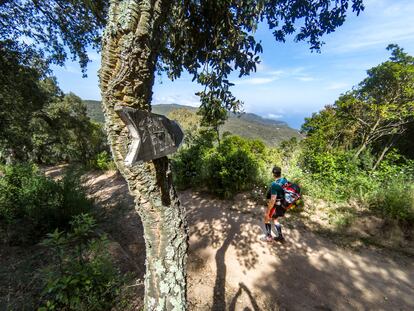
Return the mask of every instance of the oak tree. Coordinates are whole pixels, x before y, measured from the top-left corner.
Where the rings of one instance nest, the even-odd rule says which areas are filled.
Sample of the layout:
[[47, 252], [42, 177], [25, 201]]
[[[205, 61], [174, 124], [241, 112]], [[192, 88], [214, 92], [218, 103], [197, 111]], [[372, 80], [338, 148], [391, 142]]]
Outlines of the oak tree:
[[367, 77], [353, 90], [345, 94], [339, 98], [335, 105], [340, 116], [343, 119], [351, 120], [357, 127], [354, 138], [356, 146], [355, 158], [357, 157], [369, 146], [380, 141], [383, 147], [380, 151], [374, 169], [375, 169], [389, 150], [406, 131], [410, 123], [414, 122], [414, 58], [406, 53], [397, 45], [390, 44], [387, 48], [391, 53], [391, 59], [372, 68], [367, 71]]
[[104, 0], [0, 0], [0, 47], [7, 46], [23, 55], [24, 65], [32, 65], [42, 58], [48, 64], [64, 65], [68, 57], [78, 61], [84, 73], [88, 62], [87, 47], [100, 48], [101, 31], [106, 22], [106, 15], [109, 2]]
[[223, 110], [237, 111], [242, 103], [231, 94], [230, 74], [235, 71], [241, 76], [247, 75], [256, 69], [262, 49], [260, 42], [256, 41], [254, 34], [259, 25], [267, 25], [273, 33], [276, 41], [283, 42], [291, 35], [298, 41], [308, 41], [312, 50], [320, 50], [322, 35], [333, 31], [344, 22], [349, 6], [358, 13], [362, 10], [362, 0], [301, 0], [291, 1], [269, 0], [219, 0], [215, 1], [199, 0], [134, 0], [113, 0], [110, 6], [102, 43], [102, 66], [100, 72], [100, 83], [110, 145], [118, 168], [128, 183], [130, 191], [135, 198], [136, 208], [143, 222], [146, 247], [145, 310], [184, 310], [186, 306], [186, 270], [187, 228], [184, 209], [180, 204], [172, 183], [170, 164], [166, 157], [128, 167], [123, 161], [128, 149], [129, 140], [127, 128], [116, 112], [115, 106], [129, 107], [150, 112], [155, 71], [164, 72], [174, 81], [186, 70], [194, 80], [204, 86], [204, 90], [199, 93], [204, 122], [217, 123], [224, 115]]
[[184, 209], [180, 204], [172, 184], [170, 165], [167, 157], [129, 167], [125, 166], [123, 160], [128, 148], [129, 140], [127, 128], [114, 110], [115, 105], [150, 111], [155, 71], [164, 72], [173, 80], [186, 71], [192, 76], [194, 81], [203, 85], [205, 89], [199, 93], [204, 124], [218, 125], [227, 115], [225, 111], [237, 111], [242, 104], [231, 92], [230, 74], [235, 71], [241, 76], [247, 75], [256, 70], [262, 48], [253, 35], [258, 27], [267, 25], [277, 41], [282, 42], [291, 36], [297, 41], [308, 41], [311, 49], [318, 51], [322, 44], [321, 37], [342, 25], [350, 9], [358, 13], [363, 9], [362, 0], [142, 0], [100, 0], [96, 1], [84, 0], [0, 0], [0, 44], [4, 45], [11, 42], [18, 45], [18, 52], [22, 54], [38, 54], [38, 59], [46, 58], [48, 63], [63, 64], [68, 57], [65, 47], [69, 48], [71, 55], [79, 60], [82, 68], [86, 68], [87, 60], [86, 45], [96, 45], [99, 40], [101, 28], [105, 25], [102, 41], [102, 66], [100, 72], [100, 84], [109, 140], [114, 158], [118, 168], [128, 183], [130, 191], [135, 198], [136, 208], [143, 222], [147, 257], [145, 283], [145, 310], [184, 310], [186, 306], [186, 268], [187, 228]]

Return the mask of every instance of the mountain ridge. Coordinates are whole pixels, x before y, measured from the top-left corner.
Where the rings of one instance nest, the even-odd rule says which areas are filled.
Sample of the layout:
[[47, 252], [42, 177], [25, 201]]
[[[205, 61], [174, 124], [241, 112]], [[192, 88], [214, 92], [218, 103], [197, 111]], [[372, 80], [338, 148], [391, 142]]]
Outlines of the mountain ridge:
[[[282, 121], [264, 118], [253, 113], [245, 113], [237, 114], [230, 112], [229, 117], [220, 129], [222, 133], [227, 132], [247, 138], [252, 139], [261, 139], [268, 145], [273, 147], [278, 145], [281, 141], [290, 139], [294, 137], [301, 140], [302, 136], [297, 130], [290, 128], [286, 122]], [[186, 109], [194, 113], [198, 111], [197, 107], [188, 106], [177, 104], [161, 104], [152, 106], [152, 112], [158, 114], [167, 116], [172, 111], [178, 109]], [[104, 116], [102, 110], [100, 101], [90, 100], [83, 100], [87, 107], [87, 112], [89, 117], [97, 122], [102, 123], [104, 122]]]

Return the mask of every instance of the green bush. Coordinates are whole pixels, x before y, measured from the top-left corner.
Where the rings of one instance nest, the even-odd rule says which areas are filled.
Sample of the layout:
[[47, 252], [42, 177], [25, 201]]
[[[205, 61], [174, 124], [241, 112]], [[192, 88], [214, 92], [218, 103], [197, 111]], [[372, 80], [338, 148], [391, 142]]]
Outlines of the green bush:
[[91, 168], [105, 171], [106, 170], [115, 170], [116, 166], [109, 152], [105, 150], [99, 153], [90, 161], [88, 166]]
[[398, 153], [394, 150], [393, 150], [387, 154], [384, 159], [380, 164], [377, 171], [374, 172], [373, 177], [377, 179], [384, 181], [382, 182], [387, 182], [391, 179], [395, 179], [396, 177], [405, 179], [409, 180], [411, 177], [411, 181], [414, 177], [414, 159], [408, 159]]
[[109, 310], [116, 304], [123, 282], [119, 272], [114, 269], [107, 250], [108, 240], [105, 236], [98, 236], [94, 233], [96, 225], [95, 221], [90, 215], [83, 214], [73, 217], [71, 232], [65, 233], [57, 229], [44, 240], [43, 244], [51, 249], [54, 254], [54, 263], [46, 272], [46, 283], [42, 296], [42, 305], [38, 311], [49, 310]]
[[329, 201], [338, 201], [356, 199], [362, 204], [366, 204], [373, 210], [380, 213], [384, 217], [413, 224], [414, 220], [414, 161], [406, 159], [394, 151], [389, 153], [381, 163], [376, 171], [369, 170], [372, 155], [368, 153], [356, 161], [350, 152], [338, 151], [326, 153], [311, 154], [308, 150], [302, 159], [302, 164], [308, 171], [301, 176], [303, 190], [306, 194]]
[[191, 187], [197, 187], [204, 188], [213, 193], [219, 196], [228, 198], [238, 192], [253, 189], [254, 186], [258, 184], [262, 185], [269, 174], [270, 170], [266, 172], [266, 165], [271, 157], [271, 153], [261, 141], [257, 140], [249, 140], [236, 136], [228, 136], [224, 137], [219, 145], [214, 145], [215, 133], [209, 131], [205, 131], [198, 136], [189, 146], [185, 146], [177, 153], [173, 159], [173, 165], [175, 184], [179, 190]]
[[172, 166], [174, 173], [174, 183], [177, 189], [185, 189], [191, 187], [195, 187], [202, 186], [204, 182], [202, 174], [203, 162], [203, 158], [209, 149], [213, 148], [213, 142], [216, 138], [216, 134], [211, 131], [201, 131], [199, 134], [192, 138], [191, 143], [182, 147], [175, 155], [172, 159]]
[[209, 150], [204, 157], [203, 176], [204, 182], [210, 191], [222, 197], [228, 198], [238, 192], [248, 190], [253, 188], [256, 183], [261, 183], [261, 166], [264, 166], [265, 149], [264, 143], [256, 140], [247, 140], [237, 136], [230, 136], [223, 139], [220, 145]]
[[176, 187], [180, 190], [185, 189], [192, 186], [198, 186], [202, 183], [201, 176], [201, 168], [202, 166], [201, 159], [204, 153], [204, 149], [199, 146], [189, 146], [191, 147], [181, 149], [177, 155], [173, 158], [172, 165], [174, 172], [174, 183]]
[[411, 224], [414, 224], [414, 183], [402, 177], [394, 179], [388, 183], [385, 183], [375, 191], [371, 193], [369, 200], [369, 204], [372, 209], [380, 212], [382, 216], [388, 218]]
[[359, 170], [359, 161], [354, 159], [352, 153], [339, 150], [328, 152], [323, 152], [313, 153], [308, 151], [304, 153], [303, 165], [304, 169], [312, 173], [317, 175], [320, 179], [324, 179], [334, 183], [342, 182], [342, 181], [346, 175], [353, 176], [357, 174]]
[[352, 152], [337, 149], [326, 152], [313, 152], [310, 150], [305, 150], [300, 157], [299, 164], [303, 169], [301, 178], [304, 193], [312, 196], [330, 201], [340, 201], [347, 200], [351, 198], [364, 199], [366, 195], [376, 188], [377, 184], [370, 174], [371, 172], [366, 166], [369, 162], [369, 156], [365, 156], [363, 160], [355, 159]]
[[74, 173], [69, 170], [63, 178], [59, 181], [55, 181], [45, 176], [38, 170], [36, 166], [27, 164], [19, 164], [21, 165], [6, 166], [2, 168], [2, 177], [0, 177], [0, 223], [3, 230], [1, 237], [4, 242], [14, 244], [36, 243], [43, 235], [57, 228], [64, 229], [68, 228], [70, 219], [75, 215], [88, 211], [92, 207], [92, 202], [86, 198], [85, 194], [80, 184], [79, 177]]

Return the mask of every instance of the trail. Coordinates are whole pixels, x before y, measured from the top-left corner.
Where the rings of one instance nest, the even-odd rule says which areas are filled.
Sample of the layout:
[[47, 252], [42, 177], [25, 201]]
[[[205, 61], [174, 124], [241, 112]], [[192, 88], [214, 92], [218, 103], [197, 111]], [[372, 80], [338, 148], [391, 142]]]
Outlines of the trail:
[[[187, 208], [190, 231], [188, 266], [188, 297], [190, 310], [348, 310], [414, 310], [414, 264], [411, 257], [389, 254], [387, 251], [362, 247], [357, 250], [338, 246], [329, 238], [316, 234], [301, 223], [288, 216], [283, 220], [285, 237], [288, 241], [284, 244], [277, 243], [269, 244], [260, 241], [262, 209], [253, 202], [241, 198], [236, 202], [219, 200], [211, 196], [190, 191], [179, 192], [181, 203]], [[113, 223], [108, 223], [106, 230], [121, 247], [121, 264], [127, 266], [126, 270], [134, 269], [141, 278], [144, 272], [144, 265], [142, 227], [136, 213], [131, 209], [125, 208], [125, 212], [116, 212], [116, 203], [122, 199], [124, 208], [131, 199], [128, 195], [125, 184], [119, 176], [108, 174], [94, 178], [90, 178], [88, 184], [91, 192], [105, 209]]]
[[[287, 242], [283, 244], [277, 243], [269, 244], [259, 241], [257, 237], [261, 234], [261, 209], [253, 204], [244, 208], [244, 212], [238, 211], [238, 205], [187, 191], [180, 194], [181, 202], [188, 208], [190, 228], [189, 281], [189, 300], [195, 310], [381, 310], [414, 310], [414, 265], [408, 257], [389, 257], [387, 253], [369, 249], [351, 250], [339, 247], [327, 238], [314, 234], [298, 224], [290, 229], [283, 226]], [[217, 293], [214, 289], [219, 288], [222, 292]], [[290, 219], [286, 218], [283, 223], [288, 223]]]

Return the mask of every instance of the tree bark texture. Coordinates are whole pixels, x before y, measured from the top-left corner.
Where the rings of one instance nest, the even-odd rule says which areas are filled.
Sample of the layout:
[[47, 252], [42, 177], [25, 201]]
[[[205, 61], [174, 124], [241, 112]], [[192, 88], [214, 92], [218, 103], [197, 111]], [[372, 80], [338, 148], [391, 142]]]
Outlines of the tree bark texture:
[[145, 310], [186, 310], [186, 256], [188, 240], [187, 227], [184, 210], [179, 201], [172, 183], [170, 164], [166, 157], [149, 162], [138, 164], [131, 167], [125, 166], [123, 161], [128, 150], [129, 138], [127, 128], [114, 110], [114, 106], [125, 106], [150, 111], [155, 68], [160, 40], [160, 30], [170, 6], [170, 1], [139, 0], [111, 0], [108, 23], [103, 36], [102, 49], [102, 66], [100, 72], [100, 83], [106, 128], [112, 152], [116, 165], [128, 184], [130, 193], [134, 196], [136, 209], [142, 220], [146, 245]]

